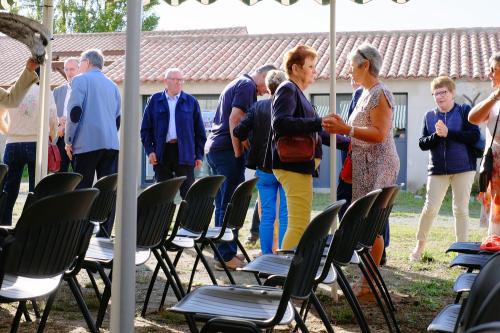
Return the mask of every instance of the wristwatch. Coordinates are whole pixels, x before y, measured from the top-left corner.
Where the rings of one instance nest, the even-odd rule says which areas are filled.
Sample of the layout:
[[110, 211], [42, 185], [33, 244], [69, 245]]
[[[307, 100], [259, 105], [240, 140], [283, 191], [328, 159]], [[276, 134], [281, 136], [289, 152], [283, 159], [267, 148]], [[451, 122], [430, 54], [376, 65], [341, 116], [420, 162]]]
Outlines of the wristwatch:
[[352, 126], [351, 125], [350, 130], [348, 134], [349, 137], [354, 137], [354, 126]]

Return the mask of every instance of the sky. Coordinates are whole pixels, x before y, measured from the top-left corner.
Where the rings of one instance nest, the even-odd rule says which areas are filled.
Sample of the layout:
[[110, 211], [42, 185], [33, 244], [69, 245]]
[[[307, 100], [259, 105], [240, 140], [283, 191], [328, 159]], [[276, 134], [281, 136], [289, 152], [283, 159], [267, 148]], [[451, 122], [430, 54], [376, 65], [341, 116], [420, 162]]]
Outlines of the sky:
[[[313, 0], [300, 0], [292, 6], [284, 6], [273, 0], [264, 0], [252, 6], [246, 6], [238, 0], [220, 0], [210, 5], [203, 5], [195, 0], [189, 0], [176, 7], [169, 6], [162, 1], [156, 10], [160, 18], [159, 30], [177, 30], [245, 26], [250, 34], [284, 33], [289, 32], [322, 32], [329, 31], [330, 6], [321, 6]], [[350, 0], [336, 0], [336, 31], [410, 30], [423, 29], [473, 27], [500, 27], [500, 0], [411, 0], [405, 4], [397, 4], [390, 0], [375, 0], [363, 5], [357, 4]]]

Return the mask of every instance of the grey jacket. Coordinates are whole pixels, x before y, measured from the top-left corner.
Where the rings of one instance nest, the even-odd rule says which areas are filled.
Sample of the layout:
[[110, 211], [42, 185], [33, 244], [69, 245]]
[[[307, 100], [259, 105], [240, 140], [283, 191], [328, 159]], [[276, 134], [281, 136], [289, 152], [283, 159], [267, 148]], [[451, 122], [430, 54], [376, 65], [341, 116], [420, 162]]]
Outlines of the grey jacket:
[[54, 89], [53, 93], [56, 105], [57, 111], [57, 117], [62, 117], [64, 113], [64, 104], [66, 96], [68, 89], [68, 84], [64, 84], [64, 85], [59, 86]]

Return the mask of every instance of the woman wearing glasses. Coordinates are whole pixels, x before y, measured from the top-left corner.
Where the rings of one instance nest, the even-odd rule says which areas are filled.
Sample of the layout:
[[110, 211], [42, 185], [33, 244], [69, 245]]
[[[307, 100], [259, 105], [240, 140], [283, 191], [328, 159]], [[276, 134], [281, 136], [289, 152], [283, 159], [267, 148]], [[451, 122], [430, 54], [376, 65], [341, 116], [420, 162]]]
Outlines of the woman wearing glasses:
[[485, 210], [489, 215], [489, 229], [488, 234], [500, 235], [500, 123], [499, 119], [500, 99], [500, 52], [496, 52], [490, 59], [490, 72], [489, 77], [492, 84], [493, 92], [484, 100], [476, 105], [471, 111], [469, 115], [469, 122], [476, 124], [487, 123], [488, 141], [486, 148], [491, 144], [493, 155], [493, 169], [492, 178], [487, 192], [482, 194]]
[[417, 235], [417, 243], [410, 256], [410, 261], [420, 261], [422, 256], [431, 226], [436, 218], [449, 186], [451, 185], [453, 198], [453, 212], [455, 223], [455, 233], [457, 241], [467, 241], [468, 234], [469, 204], [470, 194], [476, 168], [476, 158], [472, 156], [469, 147], [478, 141], [480, 137], [479, 127], [468, 122], [467, 117], [471, 106], [455, 104], [455, 84], [452, 79], [446, 76], [441, 76], [434, 79], [431, 83], [431, 91], [437, 107], [427, 112], [423, 120], [422, 135], [419, 141], [420, 148], [425, 151], [429, 151], [429, 157], [426, 200], [420, 217]]
[[[323, 126], [327, 132], [351, 136], [352, 180], [352, 202], [373, 190], [395, 184], [399, 170], [399, 158], [397, 154], [392, 129], [392, 122], [394, 101], [392, 93], [379, 79], [379, 74], [382, 63], [382, 57], [376, 48], [368, 43], [363, 43], [352, 50], [350, 57], [350, 74], [353, 81], [363, 87], [363, 91], [350, 118], [346, 124], [339, 115], [332, 115], [323, 119]], [[375, 262], [379, 264], [384, 248], [384, 240], [379, 235], [373, 245], [372, 254]], [[370, 292], [365, 280], [356, 287], [355, 291], [359, 297]]]

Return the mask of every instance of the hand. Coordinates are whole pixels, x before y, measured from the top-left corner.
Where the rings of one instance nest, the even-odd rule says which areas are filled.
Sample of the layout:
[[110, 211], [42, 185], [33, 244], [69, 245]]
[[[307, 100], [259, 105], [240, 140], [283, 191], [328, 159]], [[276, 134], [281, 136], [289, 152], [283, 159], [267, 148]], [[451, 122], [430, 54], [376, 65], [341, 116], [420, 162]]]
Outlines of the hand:
[[66, 144], [65, 147], [66, 153], [69, 159], [72, 160], [73, 154], [72, 149], [72, 145], [68, 144]]
[[443, 120], [437, 120], [439, 121], [435, 124], [436, 134], [441, 137], [447, 137], [448, 132], [448, 128], [447, 127], [442, 121]]
[[244, 150], [249, 150], [250, 148], [250, 144], [248, 139], [244, 141], [242, 141], [242, 145]]
[[63, 137], [65, 132], [66, 119], [67, 118], [63, 116], [59, 118], [59, 124], [57, 129], [57, 133], [58, 137]]
[[34, 72], [35, 70], [35, 69], [39, 67], [39, 63], [34, 59], [33, 58], [29, 58], [26, 63], [26, 67], [29, 71]]
[[155, 153], [153, 152], [151, 153], [150, 153], [148, 157], [149, 159], [149, 163], [153, 165], [159, 164], [158, 163], [157, 158]]
[[350, 126], [345, 123], [340, 115], [335, 114], [331, 114], [322, 118], [322, 127], [328, 132], [332, 134], [343, 134], [347, 135], [348, 134], [350, 130]]
[[199, 170], [202, 166], [203, 162], [202, 160], [195, 160], [195, 169]]

